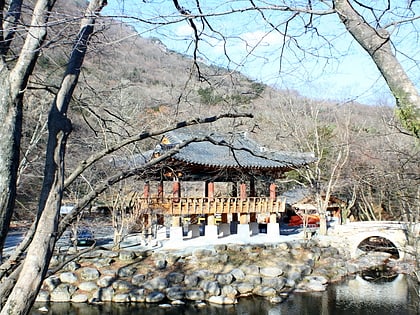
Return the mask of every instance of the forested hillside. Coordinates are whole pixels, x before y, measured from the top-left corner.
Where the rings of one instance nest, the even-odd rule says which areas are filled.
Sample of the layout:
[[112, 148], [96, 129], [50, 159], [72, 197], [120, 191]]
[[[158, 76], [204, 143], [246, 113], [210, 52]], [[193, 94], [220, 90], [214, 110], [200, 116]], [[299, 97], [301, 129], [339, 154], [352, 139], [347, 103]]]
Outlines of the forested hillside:
[[[70, 173], [82, 159], [121, 140], [138, 133], [157, 130], [187, 119], [212, 116], [223, 113], [253, 113], [254, 119], [247, 118], [224, 120], [199, 128], [227, 132], [247, 132], [248, 136], [272, 150], [313, 151], [321, 160], [312, 170], [293, 173], [278, 183], [283, 190], [303, 186], [310, 187], [313, 181], [321, 181], [323, 190], [334, 181], [332, 193], [349, 201], [350, 210], [354, 217], [362, 219], [401, 219], [406, 211], [418, 211], [419, 150], [415, 138], [406, 134], [394, 119], [393, 108], [379, 104], [372, 106], [355, 103], [342, 103], [331, 100], [312, 100], [300, 96], [298, 92], [278, 90], [259, 82], [255, 82], [238, 73], [203, 63], [194, 63], [193, 59], [169, 50], [157, 39], [141, 38], [133, 28], [116, 20], [105, 19], [100, 21], [92, 38], [79, 82], [71, 103], [69, 115], [74, 127], [68, 142], [66, 161], [66, 174]], [[31, 77], [25, 104], [24, 143], [21, 154], [22, 160], [19, 180], [16, 219], [27, 218], [27, 213], [35, 213], [39, 188], [42, 182], [43, 150], [46, 140], [46, 118], [48, 108], [66, 64], [72, 43], [73, 34], [77, 31], [78, 19], [61, 31], [62, 26], [53, 26], [35, 68], [36, 74]], [[91, 168], [65, 192], [65, 199], [74, 201], [82, 197], [96, 181], [109, 175], [104, 167], [110, 156], [104, 159], [105, 163]], [[113, 154], [117, 156], [127, 155], [151, 148], [159, 137], [133, 144]], [[83, 8], [83, 1], [79, 1], [80, 7], [64, 3], [76, 17]]]

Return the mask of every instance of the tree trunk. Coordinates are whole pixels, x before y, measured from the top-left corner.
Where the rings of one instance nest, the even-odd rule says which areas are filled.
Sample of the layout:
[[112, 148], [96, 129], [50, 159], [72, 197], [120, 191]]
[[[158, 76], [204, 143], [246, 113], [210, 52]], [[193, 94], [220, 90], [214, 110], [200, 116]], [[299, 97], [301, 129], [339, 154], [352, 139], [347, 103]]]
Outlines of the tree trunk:
[[376, 29], [369, 25], [355, 9], [351, 5], [348, 0], [335, 0], [334, 3], [338, 15], [349, 32], [371, 57], [387, 83], [396, 100], [398, 108], [397, 113], [402, 124], [405, 128], [418, 138], [420, 137], [420, 96], [414, 84], [410, 79], [393, 52], [391, 42], [390, 35], [387, 30], [381, 28]]
[[[9, 9], [17, 11], [12, 14], [9, 11], [8, 16], [13, 15], [14, 19], [10, 19], [6, 17], [4, 22], [1, 18], [0, 22], [4, 28], [5, 40], [1, 42], [0, 53], [0, 85], [2, 88], [0, 92], [0, 262], [2, 252], [13, 212], [16, 193], [16, 182], [19, 163], [19, 155], [21, 139], [22, 119], [22, 101], [29, 77], [32, 72], [38, 57], [38, 51], [45, 39], [47, 32], [46, 27], [50, 10], [56, 1], [39, 0], [34, 7], [33, 16], [24, 44], [20, 52], [19, 57], [13, 69], [9, 70], [7, 65], [3, 58], [7, 54], [14, 32], [15, 26], [20, 15], [21, 0], [11, 2]], [[0, 6], [1, 14], [4, 6]]]
[[39, 218], [38, 226], [24, 262], [19, 277], [0, 314], [27, 314], [34, 302], [47, 271], [57, 237], [59, 211], [62, 197], [64, 181], [64, 162], [66, 143], [68, 136], [71, 131], [71, 123], [67, 116], [67, 111], [71, 97], [76, 86], [87, 48], [89, 38], [92, 33], [96, 15], [107, 2], [103, 0], [96, 0], [90, 2], [84, 18], [81, 23], [81, 28], [76, 39], [65, 75], [61, 84], [60, 89], [51, 107], [48, 119], [48, 128], [49, 134], [44, 172], [44, 180], [40, 198], [38, 214]]
[[2, 260], [2, 253], [13, 211], [16, 194], [16, 182], [19, 163], [19, 153], [22, 122], [22, 104], [20, 99], [16, 105], [10, 98], [10, 85], [7, 78], [2, 75], [0, 85], [2, 88], [0, 92], [0, 107], [0, 193], [0, 263]]

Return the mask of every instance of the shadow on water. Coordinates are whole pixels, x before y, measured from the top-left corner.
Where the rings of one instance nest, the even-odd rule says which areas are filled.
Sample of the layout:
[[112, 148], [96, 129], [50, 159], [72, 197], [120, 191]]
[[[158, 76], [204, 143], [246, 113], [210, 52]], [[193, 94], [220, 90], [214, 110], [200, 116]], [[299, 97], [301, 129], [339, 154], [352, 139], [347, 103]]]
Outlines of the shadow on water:
[[157, 305], [139, 303], [135, 304], [111, 303], [98, 304], [52, 303], [45, 305], [48, 311], [43, 313], [37, 310], [45, 304], [36, 304], [30, 314], [35, 315], [43, 314], [48, 315], [104, 315], [108, 314], [117, 315], [139, 314], [144, 315], [191, 315], [195, 314], [218, 315], [272, 315], [276, 314], [299, 315], [305, 314], [310, 315], [314, 314], [333, 315], [385, 315], [389, 314], [396, 315], [420, 315], [419, 285], [412, 279], [403, 275], [396, 275], [396, 277], [386, 277], [380, 276], [373, 281], [373, 274], [368, 275], [369, 281], [364, 280], [363, 274], [348, 279], [342, 283], [329, 285], [328, 290], [324, 292], [310, 293], [295, 293], [282, 303], [278, 304], [273, 304], [262, 298], [249, 297], [240, 299], [238, 304], [231, 306], [222, 306], [208, 305], [200, 308], [193, 304], [189, 304], [167, 308], [162, 308]]

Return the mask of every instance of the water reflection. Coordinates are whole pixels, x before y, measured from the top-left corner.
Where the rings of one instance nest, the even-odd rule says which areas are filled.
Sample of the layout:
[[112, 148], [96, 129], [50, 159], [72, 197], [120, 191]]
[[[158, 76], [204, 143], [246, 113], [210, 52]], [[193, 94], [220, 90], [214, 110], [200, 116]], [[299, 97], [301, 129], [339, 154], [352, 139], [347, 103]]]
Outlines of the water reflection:
[[310, 315], [314, 314], [331, 315], [416, 315], [420, 314], [418, 291], [418, 284], [405, 276], [399, 275], [392, 281], [367, 281], [360, 275], [339, 284], [329, 286], [326, 292], [318, 293], [294, 294], [281, 304], [273, 304], [261, 298], [242, 298], [236, 306], [217, 306], [211, 305], [200, 308], [190, 304], [182, 306], [175, 306], [168, 309], [161, 308], [157, 305], [135, 304], [119, 304], [115, 303], [95, 305], [63, 303], [53, 303], [47, 306], [49, 311], [43, 314], [36, 309], [43, 305], [35, 305], [32, 315], [38, 314], [59, 315], [104, 315], [108, 314], [117, 315], [139, 314], [146, 315], [191, 315], [195, 314], [218, 315], [272, 315], [276, 314], [299, 315]]
[[347, 281], [347, 285], [337, 286], [335, 292], [335, 300], [339, 303], [363, 303], [375, 305], [388, 304], [402, 304], [408, 302], [408, 285], [404, 275], [399, 275], [392, 281], [382, 281], [378, 282], [372, 281], [366, 281], [359, 275], [352, 279]]

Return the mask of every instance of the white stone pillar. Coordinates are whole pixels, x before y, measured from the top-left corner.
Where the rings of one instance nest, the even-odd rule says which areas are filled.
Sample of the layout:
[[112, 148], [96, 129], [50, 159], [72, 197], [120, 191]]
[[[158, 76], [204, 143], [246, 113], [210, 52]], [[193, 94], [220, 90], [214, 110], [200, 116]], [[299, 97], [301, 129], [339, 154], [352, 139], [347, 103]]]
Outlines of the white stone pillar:
[[237, 235], [240, 240], [245, 241], [249, 241], [250, 239], [250, 228], [249, 224], [238, 224], [237, 227]]
[[207, 218], [207, 224], [205, 227], [205, 238], [208, 240], [214, 240], [218, 239], [218, 227], [215, 223], [215, 219], [214, 214], [209, 214]]
[[172, 223], [170, 229], [170, 240], [173, 241], [182, 241], [183, 239], [183, 228], [180, 224], [180, 217], [178, 216], [173, 216], [172, 219]]
[[272, 239], [276, 239], [279, 237], [280, 233], [280, 226], [278, 222], [277, 224], [277, 217], [276, 213], [271, 213], [270, 216], [269, 222], [267, 225], [267, 236], [268, 240]]

